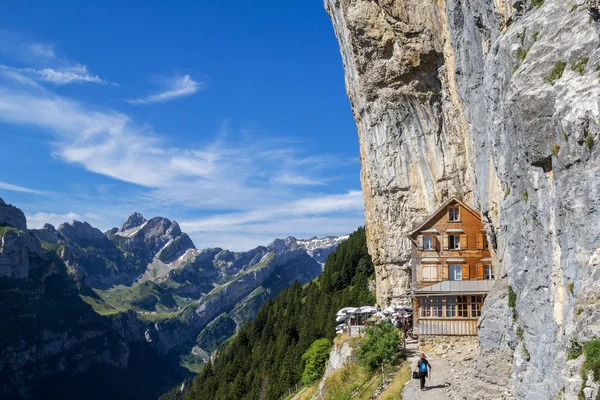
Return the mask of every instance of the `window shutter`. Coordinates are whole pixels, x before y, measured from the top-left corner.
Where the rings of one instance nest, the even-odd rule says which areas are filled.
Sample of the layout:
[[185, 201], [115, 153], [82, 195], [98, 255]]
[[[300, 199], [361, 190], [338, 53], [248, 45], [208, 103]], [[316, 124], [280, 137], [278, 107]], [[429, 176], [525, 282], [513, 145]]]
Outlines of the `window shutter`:
[[417, 248], [420, 250], [424, 249], [423, 248], [423, 235], [418, 235], [417, 240]]
[[477, 249], [479, 250], [483, 250], [483, 235], [484, 234], [480, 233], [478, 234], [477, 235]]
[[441, 264], [438, 264], [437, 267], [436, 281], [440, 281], [443, 274], [442, 270], [443, 268]]
[[448, 235], [443, 235], [442, 238], [443, 244], [443, 248], [441, 249], [445, 250], [448, 250]]
[[449, 278], [449, 268], [448, 264], [443, 264], [442, 267], [442, 280], [448, 280]]
[[433, 248], [438, 251], [440, 250], [440, 243], [439, 236], [435, 235], [433, 235]]
[[469, 280], [470, 278], [469, 273], [469, 269], [470, 269], [468, 264], [462, 264], [462, 279], [465, 280]]
[[485, 279], [484, 278], [484, 267], [482, 263], [477, 263], [476, 266], [476, 279], [481, 280]]
[[465, 234], [461, 234], [460, 237], [460, 248], [461, 250], [465, 250], [468, 248], [467, 243], [467, 235]]

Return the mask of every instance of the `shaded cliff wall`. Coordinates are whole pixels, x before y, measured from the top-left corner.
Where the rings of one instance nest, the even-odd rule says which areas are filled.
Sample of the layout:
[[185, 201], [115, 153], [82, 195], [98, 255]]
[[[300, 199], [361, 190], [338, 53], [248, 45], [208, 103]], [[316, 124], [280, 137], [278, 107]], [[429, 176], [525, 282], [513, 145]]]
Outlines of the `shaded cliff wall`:
[[[347, 90], [358, 127], [368, 246], [376, 266], [378, 304], [405, 303], [410, 283], [411, 248], [405, 234], [450, 196], [458, 196], [481, 212], [493, 248], [498, 280], [487, 300], [480, 323], [480, 353], [467, 398], [487, 398], [492, 395], [533, 399], [555, 398], [564, 386], [566, 397], [575, 396], [583, 384], [578, 372], [582, 359], [567, 361], [565, 353], [571, 339], [583, 342], [600, 334], [598, 295], [600, 291], [600, 224], [599, 105], [600, 85], [597, 66], [600, 61], [598, 13], [593, 1], [575, 0], [524, 1], [450, 0], [325, 0], [325, 6], [332, 19], [346, 73]], [[508, 306], [508, 286], [516, 293], [515, 314]]]

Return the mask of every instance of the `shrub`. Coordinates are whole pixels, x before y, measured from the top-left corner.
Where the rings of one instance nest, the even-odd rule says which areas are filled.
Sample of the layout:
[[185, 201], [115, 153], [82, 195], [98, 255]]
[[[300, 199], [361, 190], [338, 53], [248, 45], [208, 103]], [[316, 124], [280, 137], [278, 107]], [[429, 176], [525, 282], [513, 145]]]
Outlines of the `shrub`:
[[513, 320], [517, 320], [518, 314], [516, 308], [516, 294], [513, 289], [511, 285], [508, 288], [508, 306], [512, 309], [513, 313]]
[[581, 315], [584, 311], [584, 308], [582, 307], [578, 307], [575, 313], [576, 317], [577, 316]]
[[535, 43], [537, 41], [539, 36], [540, 32], [536, 32], [532, 35], [532, 39]]
[[552, 151], [554, 156], [557, 157], [559, 153], [560, 149], [560, 145], [556, 144], [553, 145], [553, 149]]
[[582, 351], [582, 347], [580, 343], [576, 340], [572, 338], [571, 337], [569, 346], [567, 349], [567, 356], [568, 360], [571, 360], [576, 359], [581, 355]]
[[379, 324], [375, 326], [367, 328], [365, 340], [361, 343], [357, 350], [357, 358], [360, 365], [369, 370], [375, 370], [384, 363], [390, 363], [396, 359], [398, 353], [397, 349], [401, 342], [398, 332], [389, 324]]
[[557, 61], [559, 62], [556, 62], [551, 72], [543, 77], [544, 82], [554, 85], [557, 80], [561, 78], [564, 72], [565, 66], [566, 68], [566, 62], [562, 61]]
[[579, 72], [580, 75], [584, 75], [584, 73], [585, 67], [589, 61], [589, 57], [583, 57], [581, 58], [575, 62], [571, 63], [570, 69], [574, 71]]
[[523, 346], [523, 353], [526, 360], [529, 361], [530, 359], [530, 354], [528, 350], [525, 345], [524, 343]]
[[544, 0], [532, 0], [530, 9], [534, 7], [540, 8], [544, 3]]
[[511, 191], [510, 188], [511, 187], [507, 187], [504, 194], [504, 199], [505, 199], [509, 196]]
[[565, 133], [563, 133], [563, 139], [566, 143], [568, 140], [568, 135]]
[[302, 356], [302, 360], [306, 363], [304, 369], [302, 376], [302, 380], [305, 385], [309, 385], [318, 379], [320, 379], [323, 374], [327, 360], [328, 360], [331, 347], [331, 343], [326, 337], [313, 342], [310, 347], [306, 350]]
[[585, 137], [584, 142], [586, 147], [587, 147], [590, 151], [593, 145], [594, 141], [594, 140], [593, 136], [590, 134], [589, 134]]
[[569, 12], [571, 13], [575, 11], [577, 9], [577, 5], [573, 5]]
[[522, 199], [525, 201], [529, 200], [528, 199], [528, 194], [526, 191], [522, 193]]
[[524, 62], [525, 59], [528, 53], [531, 48], [531, 46], [529, 46], [525, 48], [523, 47], [519, 47], [517, 51], [517, 58], [520, 62]]
[[583, 353], [585, 357], [585, 360], [582, 366], [582, 376], [586, 377], [589, 371], [593, 372], [593, 378], [596, 382], [600, 380], [600, 339], [594, 339], [587, 342], [583, 345]]
[[569, 282], [568, 284], [567, 282], [567, 287], [568, 289], [572, 296], [574, 292], [574, 284], [573, 282]]
[[522, 327], [521, 329], [520, 325], [518, 328], [517, 326], [517, 337], [522, 340], [523, 339], [524, 331]]

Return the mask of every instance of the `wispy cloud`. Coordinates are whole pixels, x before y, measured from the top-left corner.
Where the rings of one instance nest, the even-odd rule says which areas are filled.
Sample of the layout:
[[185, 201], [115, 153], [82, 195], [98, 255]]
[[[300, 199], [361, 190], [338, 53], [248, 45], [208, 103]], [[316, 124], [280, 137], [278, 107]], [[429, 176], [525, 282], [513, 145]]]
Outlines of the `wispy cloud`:
[[[143, 187], [145, 192], [137, 199], [139, 208], [148, 203], [161, 210], [182, 210], [180, 217], [193, 211], [210, 212], [214, 216], [198, 219], [182, 218], [199, 248], [217, 245], [240, 250], [249, 245], [265, 244], [265, 239], [289, 235], [304, 236], [347, 233], [363, 222], [363, 201], [360, 191], [347, 191], [341, 194], [329, 193], [328, 182], [336, 177], [331, 172], [340, 164], [333, 156], [304, 153], [295, 141], [270, 140], [248, 133], [226, 131], [201, 146], [175, 147], [166, 138], [145, 125], [138, 125], [126, 113], [91, 108], [73, 99], [58, 95], [34, 82], [22, 72], [0, 68], [0, 122], [38, 127], [50, 134], [54, 157], [80, 165], [89, 171]], [[65, 215], [30, 213], [36, 221], [64, 219]], [[101, 209], [103, 205], [95, 205], [94, 209]], [[85, 218], [85, 211], [77, 211]], [[164, 215], [174, 219], [178, 215]], [[310, 192], [308, 188], [322, 191]]]
[[12, 184], [5, 182], [0, 181], [0, 189], [19, 192], [37, 194], [43, 194], [44, 192], [37, 190], [17, 185]]
[[89, 73], [85, 65], [77, 65], [65, 67], [60, 69], [46, 68], [41, 69], [27, 68], [17, 68], [4, 65], [0, 65], [0, 68], [17, 71], [36, 80], [47, 82], [58, 85], [63, 85], [73, 83], [81, 83], [85, 82], [89, 83], [108, 84], [108, 82], [97, 75], [93, 75]]
[[28, 40], [12, 32], [0, 30], [0, 55], [2, 55], [18, 64], [24, 64], [27, 66], [17, 66], [1, 65], [6, 69], [13, 69], [22, 73], [36, 80], [59, 85], [64, 85], [74, 83], [85, 83], [108, 84], [109, 82], [89, 72], [87, 66], [74, 62], [66, 57], [57, 55], [56, 45], [52, 44]]
[[195, 93], [203, 87], [203, 84], [195, 81], [188, 74], [181, 76], [177, 76], [170, 79], [164, 79], [164, 85], [165, 87], [163, 91], [144, 97], [127, 100], [130, 104], [135, 105], [166, 102], [181, 97], [188, 96]]

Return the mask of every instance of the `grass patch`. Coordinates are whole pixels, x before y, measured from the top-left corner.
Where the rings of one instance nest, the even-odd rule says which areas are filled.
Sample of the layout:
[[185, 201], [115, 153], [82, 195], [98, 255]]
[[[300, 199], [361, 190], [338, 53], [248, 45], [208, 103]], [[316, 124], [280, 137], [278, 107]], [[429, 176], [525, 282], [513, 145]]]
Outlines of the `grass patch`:
[[412, 372], [411, 367], [409, 362], [403, 362], [400, 366], [393, 380], [385, 391], [377, 399], [384, 400], [402, 400], [402, 391], [405, 386], [411, 378]]
[[530, 9], [532, 9], [534, 7], [539, 8], [544, 4], [544, 0], [532, 0], [531, 3]]
[[560, 149], [560, 145], [556, 144], [554, 144], [553, 147], [552, 152], [555, 157], [557, 157], [559, 153]]
[[581, 75], [584, 75], [585, 67], [589, 61], [589, 57], [583, 57], [578, 60], [572, 63], [571, 63], [570, 67], [573, 71], [577, 72]]
[[518, 313], [516, 309], [516, 294], [513, 289], [509, 284], [508, 291], [508, 306], [512, 309], [513, 313], [513, 321], [515, 321], [518, 317]]
[[564, 72], [564, 70], [567, 64], [563, 61], [560, 61], [556, 62], [553, 68], [548, 75], [544, 75], [543, 80], [545, 83], [549, 83], [552, 85], [554, 85], [556, 81], [560, 79], [562, 76]]
[[346, 400], [350, 398], [356, 390], [360, 387], [360, 391], [351, 398], [356, 399], [361, 399], [365, 400], [370, 399], [381, 382], [381, 377], [379, 373], [371, 373], [354, 362], [349, 362], [342, 368], [334, 372], [327, 377], [324, 386], [325, 398], [329, 400]]
[[594, 139], [592, 135], [590, 134], [589, 134], [585, 137], [584, 142], [585, 145], [590, 151], [594, 143]]
[[85, 295], [80, 293], [80, 298], [85, 302], [91, 306], [97, 314], [104, 315], [104, 316], [117, 314], [121, 311], [114, 308], [104, 302], [100, 299]]
[[524, 343], [523, 344], [523, 353], [526, 360], [529, 361], [530, 359], [530, 354]]
[[582, 366], [581, 372], [583, 377], [586, 377], [590, 371], [593, 373], [593, 378], [597, 383], [600, 379], [600, 339], [594, 339], [587, 342], [583, 345], [583, 353], [585, 357], [585, 360]]
[[[309, 400], [313, 398], [316, 394], [318, 390], [319, 384], [319, 382], [316, 382], [310, 386], [304, 388], [300, 390], [297, 395], [297, 399], [300, 400]], [[296, 394], [292, 394], [289, 398], [289, 399], [294, 398]]]
[[584, 312], [584, 308], [582, 307], [578, 307], [576, 311], [575, 312], [575, 316], [579, 316], [580, 315]]
[[527, 201], [528, 199], [528, 195], [527, 191], [526, 191], [522, 193], [522, 197], [523, 201]]
[[577, 9], [577, 5], [573, 5], [570, 10], [569, 12], [572, 13]]
[[563, 139], [566, 143], [568, 140], [568, 135], [565, 133], [563, 133]]
[[517, 337], [522, 340], [523, 338], [524, 332], [523, 328], [519, 326], [518, 328], [517, 326]]
[[532, 40], [535, 42], [537, 42], [537, 41], [539, 37], [540, 32], [535, 32], [532, 36]]
[[504, 199], [505, 199], [510, 195], [511, 191], [510, 187], [507, 187], [504, 194]]
[[3, 236], [6, 232], [11, 231], [19, 232], [18, 231], [20, 230], [16, 228], [9, 225], [3, 225], [1, 226], [0, 227], [0, 236]]
[[574, 293], [574, 284], [573, 282], [569, 282], [568, 284], [567, 282], [567, 286], [568, 290], [572, 296]]

